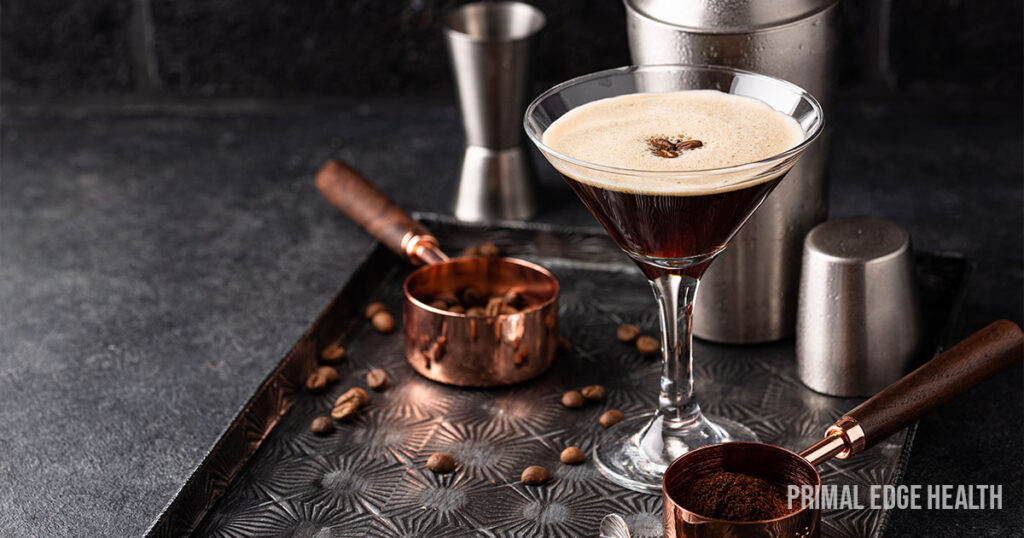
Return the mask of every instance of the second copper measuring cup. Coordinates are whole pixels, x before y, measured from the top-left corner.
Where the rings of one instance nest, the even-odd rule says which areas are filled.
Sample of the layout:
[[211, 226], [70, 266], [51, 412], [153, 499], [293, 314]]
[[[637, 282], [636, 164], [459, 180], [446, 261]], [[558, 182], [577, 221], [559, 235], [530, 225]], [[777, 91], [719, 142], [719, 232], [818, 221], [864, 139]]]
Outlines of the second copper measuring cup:
[[821, 482], [816, 466], [833, 457], [843, 459], [860, 452], [916, 421], [925, 413], [963, 393], [1020, 359], [1024, 350], [1024, 334], [1014, 322], [1001, 320], [987, 326], [891, 385], [846, 414], [828, 429], [823, 439], [798, 453], [765, 443], [724, 443], [706, 446], [681, 456], [666, 469], [663, 480], [664, 526], [666, 538], [727, 536], [734, 537], [817, 537], [820, 532], [820, 511], [812, 506], [805, 506], [773, 520], [740, 522], [710, 518], [694, 512], [681, 501], [698, 478], [720, 471], [748, 474], [779, 485], [811, 486], [816, 491]]
[[[547, 270], [535, 264], [512, 258], [465, 257], [450, 259], [441, 251], [435, 237], [351, 166], [332, 159], [323, 165], [316, 176], [316, 186], [323, 196], [392, 250], [415, 264], [427, 264], [412, 273], [404, 283], [403, 321], [406, 357], [416, 371], [427, 378], [446, 384], [477, 387], [507, 385], [533, 378], [546, 370], [552, 362], [557, 343], [558, 282]], [[525, 305], [515, 313], [480, 316], [471, 316], [429, 306], [437, 297], [456, 296], [471, 285], [489, 296], [515, 292]]]

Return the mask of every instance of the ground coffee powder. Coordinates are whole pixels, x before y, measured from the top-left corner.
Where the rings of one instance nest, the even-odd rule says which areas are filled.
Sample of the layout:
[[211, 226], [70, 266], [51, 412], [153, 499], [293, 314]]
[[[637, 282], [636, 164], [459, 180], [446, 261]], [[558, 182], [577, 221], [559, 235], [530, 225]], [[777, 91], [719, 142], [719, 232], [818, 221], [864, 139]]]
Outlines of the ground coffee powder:
[[734, 521], [754, 521], [772, 519], [783, 516], [792, 511], [788, 509], [781, 487], [763, 479], [740, 473], [721, 471], [700, 478], [690, 484], [679, 499], [684, 508], [706, 517]]

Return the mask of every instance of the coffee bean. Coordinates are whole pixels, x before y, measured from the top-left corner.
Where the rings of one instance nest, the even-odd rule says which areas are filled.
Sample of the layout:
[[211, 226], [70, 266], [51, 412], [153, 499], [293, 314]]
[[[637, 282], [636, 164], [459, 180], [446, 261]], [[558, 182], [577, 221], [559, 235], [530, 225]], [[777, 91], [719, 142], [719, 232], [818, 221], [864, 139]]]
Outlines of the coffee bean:
[[524, 305], [523, 296], [517, 289], [508, 289], [502, 296], [502, 300], [507, 305], [519, 309], [523, 308]]
[[364, 389], [358, 387], [354, 387], [343, 394], [337, 399], [331, 413], [331, 417], [337, 420], [341, 421], [349, 419], [353, 417], [358, 413], [359, 409], [370, 400]]
[[605, 397], [605, 388], [600, 385], [591, 385], [583, 388], [580, 392], [584, 399], [590, 402], [599, 401]]
[[485, 312], [487, 316], [496, 316], [500, 314], [503, 306], [504, 306], [503, 299], [500, 297], [493, 297], [489, 299], [487, 304], [485, 308]]
[[430, 307], [441, 310], [448, 310], [448, 303], [442, 300], [435, 300], [429, 303]]
[[349, 401], [335, 406], [331, 412], [331, 417], [336, 420], [341, 421], [348, 420], [356, 415], [360, 407], [356, 402]]
[[387, 373], [381, 369], [374, 369], [367, 373], [366, 380], [368, 387], [375, 390], [382, 390], [386, 386], [388, 379]]
[[571, 350], [572, 344], [567, 338], [562, 335], [558, 335], [556, 344], [559, 351], [565, 352]]
[[703, 145], [702, 141], [698, 140], [685, 140], [677, 143], [674, 148], [677, 152], [686, 150], [695, 149], [702, 147]]
[[544, 467], [533, 465], [526, 468], [522, 473], [521, 480], [524, 484], [531, 485], [537, 485], [542, 484], [548, 480], [549, 476], [549, 472]]
[[660, 350], [660, 344], [659, 340], [653, 337], [644, 335], [646, 336], [640, 336], [636, 341], [636, 347], [639, 352], [645, 356], [652, 356], [657, 354]]
[[335, 402], [335, 407], [347, 402], [355, 402], [359, 406], [364, 405], [370, 401], [369, 397], [365, 390], [359, 387], [353, 387], [338, 397]]
[[374, 328], [381, 333], [389, 333], [395, 329], [395, 321], [391, 314], [385, 311], [376, 313], [372, 318], [371, 322]]
[[488, 296], [476, 286], [470, 285], [461, 289], [459, 293], [459, 298], [461, 303], [468, 308], [476, 306], [483, 306], [487, 304]]
[[616, 336], [619, 341], [625, 343], [630, 343], [635, 341], [641, 334], [641, 329], [635, 325], [629, 324], [624, 324], [617, 327]]
[[427, 468], [432, 471], [439, 474], [445, 474], [454, 470], [456, 464], [455, 459], [451, 455], [444, 453], [433, 453], [428, 458], [426, 465]]
[[581, 408], [584, 404], [584, 398], [579, 391], [571, 390], [564, 393], [561, 399], [562, 405], [568, 408]]
[[560, 461], [565, 464], [575, 464], [583, 462], [586, 458], [585, 454], [582, 450], [575, 446], [569, 446], [562, 451], [560, 455]]
[[660, 149], [654, 152], [657, 156], [664, 158], [673, 158], [678, 157], [679, 154], [677, 152], [670, 150]]
[[345, 356], [346, 352], [345, 348], [335, 344], [331, 344], [323, 349], [320, 354], [320, 358], [325, 362], [336, 362], [341, 360]]
[[478, 306], [474, 306], [466, 310], [466, 315], [472, 317], [486, 317], [486, 310], [482, 307]]
[[330, 366], [322, 366], [317, 369], [317, 372], [323, 375], [328, 383], [334, 383], [339, 381], [339, 375], [336, 369]]
[[377, 313], [382, 312], [387, 310], [386, 306], [382, 303], [378, 302], [374, 302], [367, 305], [364, 314], [366, 319], [372, 319]]
[[312, 433], [321, 435], [331, 433], [335, 428], [334, 424], [330, 417], [326, 416], [318, 416], [312, 422], [310, 428]]
[[466, 312], [466, 308], [462, 305], [460, 304], [456, 304], [448, 308], [448, 311], [452, 313], [461, 314], [465, 314]]
[[479, 249], [480, 255], [491, 258], [495, 258], [500, 256], [501, 252], [499, 248], [492, 242], [484, 242], [479, 245]]
[[477, 257], [481, 256], [481, 254], [478, 246], [474, 245], [467, 246], [462, 252], [462, 256], [469, 257]]
[[309, 392], [316, 394], [324, 391], [328, 384], [327, 378], [324, 374], [317, 371], [308, 376], [305, 384]]
[[602, 414], [599, 419], [600, 424], [606, 428], [610, 427], [624, 420], [624, 414], [618, 410], [612, 409]]
[[662, 138], [652, 138], [648, 140], [653, 150], [661, 149], [672, 150], [676, 145], [666, 139]]

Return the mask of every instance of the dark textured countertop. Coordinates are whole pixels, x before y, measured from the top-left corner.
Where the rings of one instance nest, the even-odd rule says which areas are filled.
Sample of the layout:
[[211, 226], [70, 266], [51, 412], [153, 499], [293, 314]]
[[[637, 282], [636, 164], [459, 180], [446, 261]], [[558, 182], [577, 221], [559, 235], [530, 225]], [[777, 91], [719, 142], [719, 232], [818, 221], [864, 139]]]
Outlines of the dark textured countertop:
[[[149, 527], [259, 383], [341, 285], [372, 242], [369, 237], [319, 199], [311, 175], [328, 156], [349, 159], [409, 210], [448, 211], [462, 148], [457, 112], [451, 106], [405, 104], [310, 108], [104, 110], [70, 108], [60, 113], [6, 110], [2, 119], [0, 177], [0, 466], [0, 536], [137, 536]], [[949, 343], [999, 317], [1022, 321], [1022, 141], [1019, 104], [845, 104], [840, 108], [835, 130], [831, 202], [833, 216], [872, 214], [893, 218], [910, 229], [916, 249], [960, 252], [978, 263]], [[1020, 536], [1024, 503], [1022, 370], [1020, 364], [922, 420], [904, 481], [913, 484], [1003, 484], [1002, 511], [896, 511], [888, 535]], [[593, 220], [545, 164], [541, 166], [549, 201], [539, 221], [592, 226]]]

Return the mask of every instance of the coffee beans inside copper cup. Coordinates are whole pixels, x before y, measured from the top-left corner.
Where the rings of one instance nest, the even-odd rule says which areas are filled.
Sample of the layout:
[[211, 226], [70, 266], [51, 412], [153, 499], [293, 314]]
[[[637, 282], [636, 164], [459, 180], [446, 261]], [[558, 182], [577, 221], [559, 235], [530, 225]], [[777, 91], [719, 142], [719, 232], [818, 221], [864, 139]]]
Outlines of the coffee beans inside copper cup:
[[470, 285], [459, 288], [455, 293], [444, 293], [422, 299], [429, 307], [457, 314], [464, 314], [470, 317], [489, 317], [515, 314], [536, 304], [543, 302], [540, 298], [533, 297], [521, 290], [514, 287], [505, 289], [489, 290], [477, 285]]

